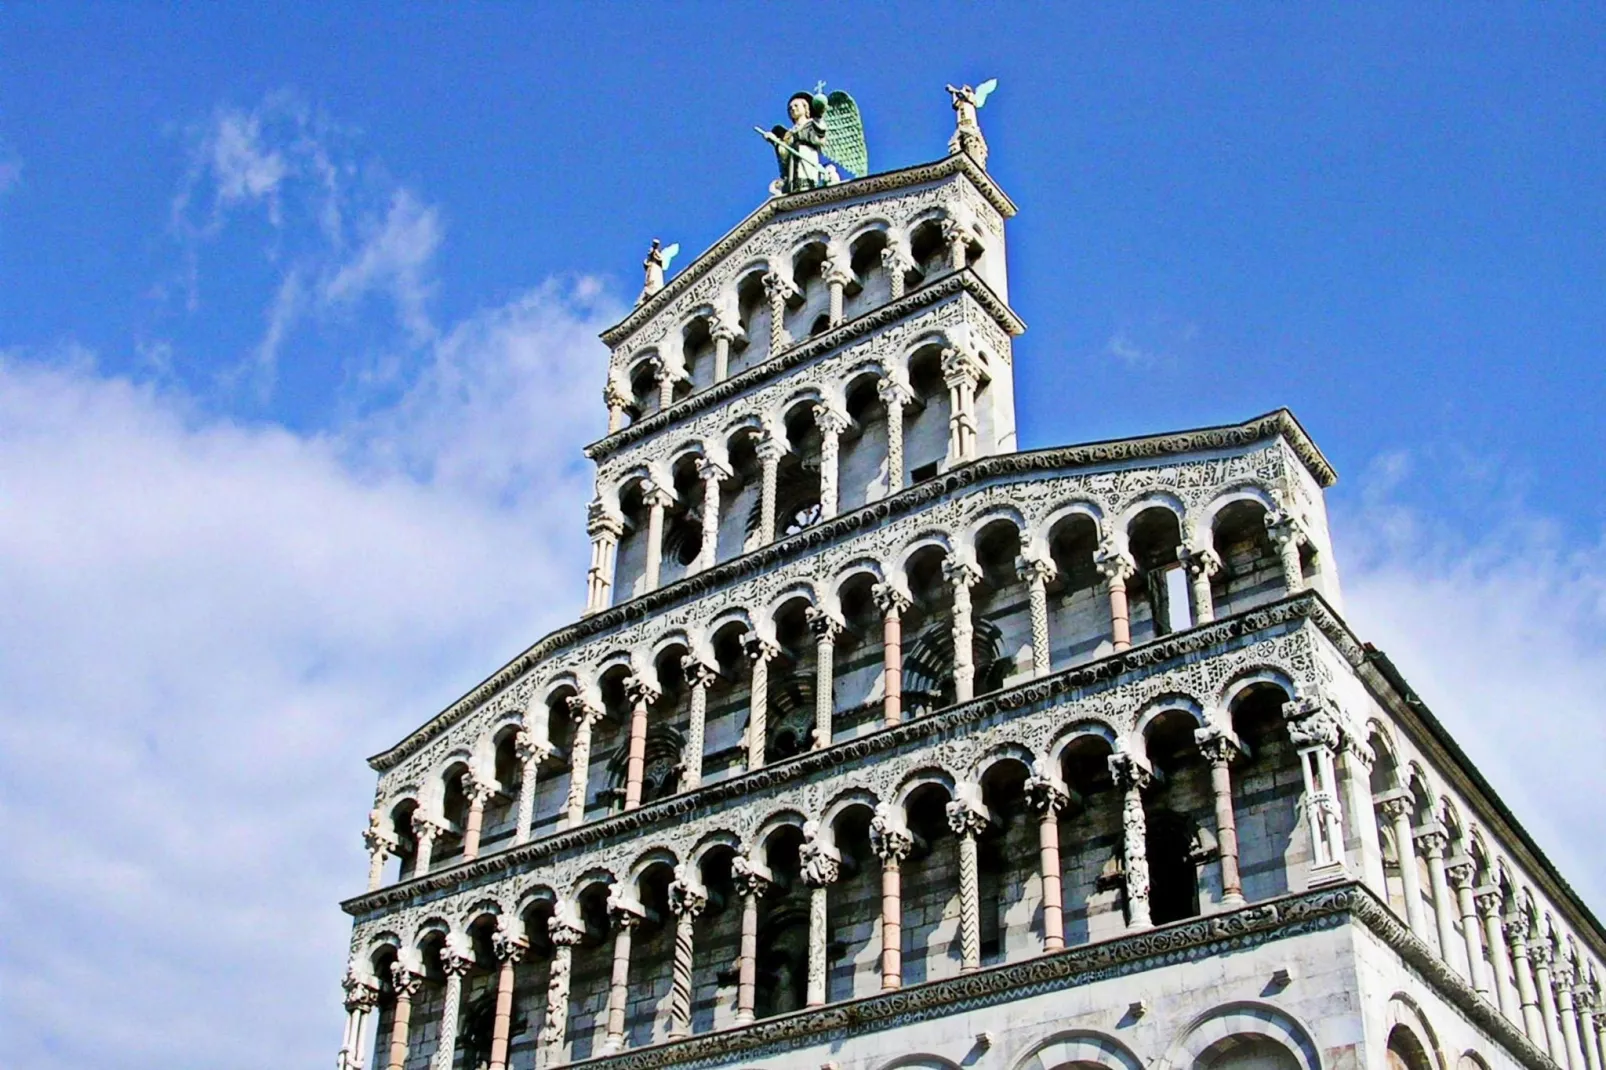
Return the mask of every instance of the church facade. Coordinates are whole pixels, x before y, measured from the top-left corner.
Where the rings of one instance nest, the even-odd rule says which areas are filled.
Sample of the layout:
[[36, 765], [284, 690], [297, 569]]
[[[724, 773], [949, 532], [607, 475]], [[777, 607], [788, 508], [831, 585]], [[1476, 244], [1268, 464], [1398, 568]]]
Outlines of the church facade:
[[1287, 410], [1232, 425], [1023, 452], [1015, 444], [1013, 341], [1025, 327], [1009, 305], [1005, 229], [1016, 208], [990, 175], [976, 114], [954, 90], [960, 126], [946, 158], [921, 166], [777, 194], [666, 283], [656, 244], [641, 303], [606, 334], [608, 434], [585, 451], [597, 468], [586, 610], [575, 623], [549, 634], [376, 758], [368, 890], [342, 904], [353, 920], [341, 1070], [560, 1066], [983, 1070], [1351, 1070], [1603, 1070], [1600, 995], [1606, 935], [1389, 661], [1347, 627], [1322, 498], [1335, 472]]

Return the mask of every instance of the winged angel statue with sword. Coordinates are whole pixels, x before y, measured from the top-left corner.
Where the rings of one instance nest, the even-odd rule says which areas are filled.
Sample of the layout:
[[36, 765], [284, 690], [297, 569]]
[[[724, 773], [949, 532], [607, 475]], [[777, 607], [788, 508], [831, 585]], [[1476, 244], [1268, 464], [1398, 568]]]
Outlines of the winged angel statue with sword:
[[781, 177], [770, 187], [773, 196], [834, 184], [841, 180], [841, 171], [846, 171], [850, 177], [862, 177], [868, 170], [867, 150], [860, 111], [850, 94], [839, 90], [825, 95], [822, 81], [813, 92], [801, 91], [792, 95], [788, 102], [789, 128], [777, 124], [769, 132], [755, 126], [756, 131], [773, 145]]

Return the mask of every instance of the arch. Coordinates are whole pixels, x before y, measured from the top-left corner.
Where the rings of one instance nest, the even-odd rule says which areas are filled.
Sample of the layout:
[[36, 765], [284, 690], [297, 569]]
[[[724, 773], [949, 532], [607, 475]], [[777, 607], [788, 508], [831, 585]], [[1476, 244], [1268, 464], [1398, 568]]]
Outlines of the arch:
[[783, 588], [772, 597], [765, 610], [765, 619], [773, 621], [779, 613], [795, 602], [800, 600], [810, 606], [820, 605], [820, 599], [812, 582], [804, 580], [790, 584]]
[[1489, 1064], [1480, 1054], [1471, 1049], [1467, 1049], [1458, 1058], [1455, 1070], [1490, 1070]]
[[516, 900], [516, 908], [512, 916], [522, 918], [534, 907], [548, 905], [555, 906], [559, 898], [558, 894], [550, 885], [543, 882], [537, 882], [530, 885], [521, 891]]
[[1006, 503], [990, 504], [977, 512], [966, 524], [960, 542], [974, 553], [979, 539], [985, 529], [999, 522], [1007, 522], [1013, 524], [1023, 547], [1027, 545], [1031, 532], [1030, 526], [1025, 519], [1024, 514], [1015, 506]]
[[1105, 527], [1105, 516], [1100, 506], [1091, 500], [1077, 499], [1057, 507], [1043, 518], [1037, 525], [1035, 531], [1036, 539], [1046, 542], [1055, 528], [1062, 522], [1072, 517], [1085, 517], [1093, 522], [1096, 529], [1102, 533]]
[[1118, 735], [1113, 727], [1101, 720], [1090, 718], [1083, 718], [1071, 723], [1058, 731], [1052, 739], [1049, 750], [1049, 758], [1053, 768], [1058, 768], [1062, 760], [1064, 751], [1075, 739], [1086, 736], [1092, 736], [1103, 740], [1114, 748], [1118, 740]]
[[1036, 756], [1026, 745], [1016, 742], [1003, 742], [985, 751], [973, 764], [967, 777], [969, 781], [980, 784], [991, 770], [1004, 763], [1017, 762], [1024, 766], [1030, 776], [1036, 767]]
[[444, 937], [451, 934], [454, 930], [449, 920], [441, 915], [430, 915], [415, 928], [411, 945], [414, 951], [423, 951], [427, 940], [437, 936]]
[[1248, 667], [1233, 675], [1221, 689], [1213, 705], [1212, 713], [1223, 718], [1228, 715], [1241, 696], [1251, 688], [1262, 685], [1268, 685], [1280, 688], [1290, 699], [1297, 693], [1297, 687], [1292, 677], [1283, 669], [1274, 665], [1262, 664]]
[[1210, 722], [1203, 705], [1193, 697], [1181, 692], [1171, 692], [1159, 696], [1140, 706], [1130, 737], [1131, 749], [1141, 754], [1141, 745], [1147, 730], [1156, 717], [1168, 712], [1182, 712], [1193, 718], [1199, 727], [1206, 727]]
[[1131, 501], [1118, 513], [1112, 526], [1119, 537], [1124, 538], [1128, 535], [1130, 526], [1141, 514], [1153, 509], [1165, 509], [1174, 515], [1180, 531], [1187, 516], [1186, 506], [1177, 495], [1163, 491], [1150, 491]]
[[688, 854], [688, 860], [691, 865], [700, 869], [708, 855], [717, 850], [728, 849], [741, 854], [742, 848], [741, 839], [736, 833], [722, 829], [709, 832], [699, 839]]
[[952, 554], [952, 540], [948, 533], [939, 529], [929, 529], [912, 537], [898, 553], [895, 572], [900, 576], [906, 575], [911, 558], [928, 549], [936, 549], [947, 555]]
[[592, 888], [599, 885], [610, 890], [619, 883], [617, 875], [607, 866], [593, 866], [586, 870], [572, 882], [569, 900], [578, 903], [583, 894]]
[[885, 575], [881, 562], [872, 557], [860, 557], [837, 570], [831, 581], [831, 589], [839, 598], [842, 587], [859, 575], [869, 575], [873, 583], [885, 582]]
[[906, 808], [911, 795], [925, 785], [935, 785], [940, 787], [952, 798], [956, 793], [956, 780], [949, 772], [936, 766], [927, 766], [915, 770], [904, 777], [892, 795], [895, 805], [902, 809]]
[[752, 846], [756, 851], [762, 851], [770, 838], [783, 829], [792, 828], [801, 832], [809, 819], [800, 811], [789, 807], [772, 812], [760, 823], [753, 835]]
[[504, 916], [504, 909], [502, 903], [492, 895], [474, 901], [472, 905], [461, 912], [460, 916], [462, 923], [461, 927], [462, 931], [467, 932], [484, 919], [489, 918], [494, 921]]
[[1155, 1070], [1190, 1070], [1217, 1055], [1235, 1038], [1249, 1036], [1264, 1038], [1281, 1046], [1294, 1058], [1301, 1070], [1321, 1070], [1320, 1052], [1306, 1028], [1288, 1013], [1268, 1004], [1245, 1001], [1222, 1005], [1205, 1012], [1186, 1026], [1163, 1056], [1155, 1064]]
[[679, 859], [672, 849], [659, 845], [649, 848], [638, 855], [629, 867], [626, 882], [627, 886], [634, 888], [638, 886], [641, 879], [648, 871], [658, 866], [667, 866], [672, 869], [678, 865]]
[[1426, 1018], [1417, 1002], [1403, 991], [1397, 991], [1390, 997], [1383, 1022], [1388, 1030], [1385, 1043], [1391, 1055], [1395, 1055], [1407, 1070], [1449, 1070], [1436, 1033]]
[[880, 801], [879, 797], [869, 788], [851, 787], [838, 793], [827, 803], [822, 812], [820, 827], [834, 840], [834, 825], [838, 818], [851, 809], [864, 806], [873, 812]]
[[1092, 1064], [1112, 1070], [1143, 1070], [1143, 1062], [1117, 1038], [1091, 1030], [1071, 1030], [1055, 1034], [1035, 1044], [1014, 1065], [1013, 1070], [1050, 1070], [1078, 1064]]
[[1271, 494], [1257, 484], [1249, 483], [1240, 483], [1232, 486], [1219, 493], [1201, 510], [1196, 525], [1199, 532], [1214, 532], [1217, 518], [1222, 511], [1229, 506], [1239, 502], [1250, 501], [1262, 505], [1269, 513], [1277, 509], [1276, 501]]

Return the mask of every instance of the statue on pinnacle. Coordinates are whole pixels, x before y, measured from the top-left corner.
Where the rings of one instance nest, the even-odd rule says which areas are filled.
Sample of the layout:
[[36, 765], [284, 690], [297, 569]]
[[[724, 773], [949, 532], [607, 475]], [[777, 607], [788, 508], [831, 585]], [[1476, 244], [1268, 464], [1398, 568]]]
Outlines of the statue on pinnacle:
[[966, 153], [985, 171], [988, 155], [988, 148], [979, 126], [978, 111], [985, 103], [989, 95], [997, 88], [998, 82], [996, 78], [990, 78], [974, 88], [967, 84], [956, 87], [950, 84], [946, 86], [956, 115], [956, 129], [948, 144], [950, 154]]

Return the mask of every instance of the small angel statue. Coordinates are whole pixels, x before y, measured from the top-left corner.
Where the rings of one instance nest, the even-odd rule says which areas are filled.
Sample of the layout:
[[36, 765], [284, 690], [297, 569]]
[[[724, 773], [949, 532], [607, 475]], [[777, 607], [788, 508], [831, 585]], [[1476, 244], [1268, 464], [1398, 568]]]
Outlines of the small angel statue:
[[644, 274], [644, 284], [642, 292], [638, 299], [637, 304], [644, 302], [664, 287], [666, 274], [673, 259], [679, 252], [678, 242], [667, 247], [661, 247], [660, 239], [654, 238], [646, 258], [643, 262]]
[[956, 114], [956, 129], [948, 144], [950, 154], [967, 153], [985, 170], [989, 150], [980, 129], [977, 112], [985, 103], [989, 95], [997, 88], [998, 82], [996, 78], [990, 78], [973, 88], [969, 84], [956, 87], [950, 84], [945, 87], [951, 96], [952, 106]]

